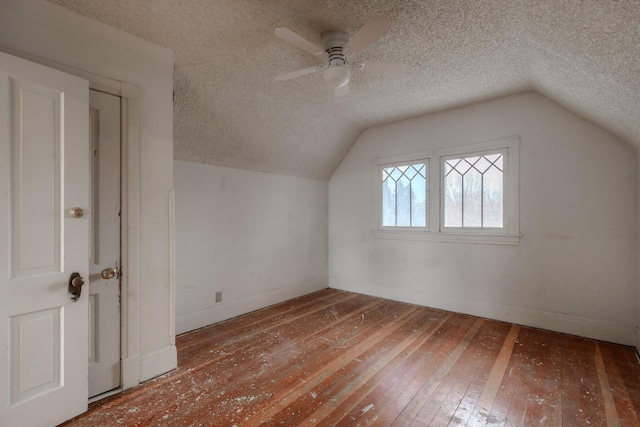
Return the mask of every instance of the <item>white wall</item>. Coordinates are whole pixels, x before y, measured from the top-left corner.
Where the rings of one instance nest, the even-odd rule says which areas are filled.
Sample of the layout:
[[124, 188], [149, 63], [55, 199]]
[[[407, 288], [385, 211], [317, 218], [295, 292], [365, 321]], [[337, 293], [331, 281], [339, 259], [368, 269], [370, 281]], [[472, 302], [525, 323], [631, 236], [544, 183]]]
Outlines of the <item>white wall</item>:
[[[367, 130], [360, 137], [330, 180], [329, 191], [330, 287], [353, 291], [621, 343], [634, 344], [637, 305], [636, 251], [637, 207], [636, 201], [637, 161], [635, 149], [595, 126], [577, 117], [537, 93], [525, 93]], [[520, 135], [520, 230], [523, 236], [518, 246], [377, 239], [372, 236], [372, 216], [376, 214], [373, 202], [372, 163], [373, 158], [422, 151], [430, 148], [453, 146], [514, 136]]]
[[[176, 312], [178, 333], [204, 326], [299, 296], [326, 288], [328, 265], [327, 221], [328, 217], [328, 182], [240, 170], [182, 161], [174, 161], [176, 201], [176, 275], [177, 291]], [[216, 291], [223, 291], [223, 302], [215, 303]]]
[[132, 315], [128, 322], [138, 329], [128, 338], [123, 361], [127, 375], [125, 387], [173, 369], [177, 364], [173, 333], [174, 317], [171, 298], [172, 286], [170, 193], [173, 185], [172, 167], [173, 157], [173, 56], [171, 51], [78, 15], [43, 0], [1, 0], [0, 5], [0, 49], [14, 50], [121, 82], [137, 86], [141, 91], [139, 101], [140, 122], [139, 126], [140, 148], [131, 158], [133, 169], [139, 171], [139, 180], [130, 183], [138, 192], [138, 214], [130, 222], [134, 225], [139, 222], [135, 229], [130, 229], [132, 239], [138, 247], [139, 263], [127, 267], [136, 269], [137, 283], [129, 283], [129, 289], [137, 289], [136, 295], [123, 295], [123, 303]]

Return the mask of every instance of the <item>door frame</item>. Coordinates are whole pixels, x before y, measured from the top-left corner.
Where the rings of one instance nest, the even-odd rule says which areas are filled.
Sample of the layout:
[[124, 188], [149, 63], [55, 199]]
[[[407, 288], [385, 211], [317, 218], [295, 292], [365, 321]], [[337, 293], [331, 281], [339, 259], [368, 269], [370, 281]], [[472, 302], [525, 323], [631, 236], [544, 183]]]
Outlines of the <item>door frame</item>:
[[[141, 90], [136, 85], [119, 81], [93, 73], [3, 46], [0, 46], [0, 51], [89, 80], [89, 88], [117, 96], [121, 98], [121, 265], [122, 273], [120, 279], [121, 298], [120, 304], [121, 340], [121, 390], [139, 385], [141, 368], [140, 363], [140, 254], [139, 250], [140, 176], [139, 168], [140, 156], [140, 126], [139, 128]], [[170, 302], [172, 310], [175, 303], [175, 292], [174, 273], [175, 259], [173, 243], [175, 234], [173, 228], [170, 231]], [[170, 224], [173, 224], [173, 189], [170, 195]], [[170, 325], [171, 344], [175, 346], [175, 325]]]

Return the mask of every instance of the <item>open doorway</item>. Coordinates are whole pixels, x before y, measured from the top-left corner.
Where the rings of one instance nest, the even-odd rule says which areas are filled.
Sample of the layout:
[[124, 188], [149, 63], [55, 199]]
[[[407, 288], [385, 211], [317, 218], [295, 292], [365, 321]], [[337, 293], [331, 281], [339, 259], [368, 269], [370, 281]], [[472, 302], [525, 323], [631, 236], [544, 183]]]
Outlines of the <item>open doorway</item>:
[[121, 327], [120, 304], [121, 240], [121, 97], [94, 90], [90, 90], [89, 111], [91, 156], [90, 161], [90, 176], [91, 186], [90, 199], [89, 292], [89, 330], [88, 351], [89, 373], [89, 398], [94, 398], [121, 387]]

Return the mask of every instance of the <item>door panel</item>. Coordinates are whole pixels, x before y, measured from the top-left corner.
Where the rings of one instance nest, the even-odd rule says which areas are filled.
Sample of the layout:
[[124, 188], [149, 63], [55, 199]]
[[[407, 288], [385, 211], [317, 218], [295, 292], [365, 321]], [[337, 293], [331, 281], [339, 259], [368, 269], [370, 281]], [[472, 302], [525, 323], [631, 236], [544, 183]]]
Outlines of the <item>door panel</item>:
[[119, 308], [120, 288], [119, 274], [115, 274], [111, 279], [103, 279], [102, 272], [106, 269], [119, 267], [120, 261], [120, 98], [115, 96], [91, 90], [90, 95], [91, 186], [91, 212], [89, 319], [89, 397], [91, 397], [120, 387], [120, 312]]
[[76, 207], [88, 210], [89, 183], [88, 108], [88, 81], [5, 54], [0, 53], [0, 419], [2, 426], [52, 426], [87, 410], [87, 293], [85, 288], [78, 302], [71, 302], [68, 293], [68, 281], [73, 271], [88, 279], [88, 218], [68, 215], [69, 209]]
[[[10, 316], [10, 357], [11, 363], [9, 371], [11, 375], [10, 405], [14, 405], [27, 401], [40, 394], [44, 394], [60, 387], [62, 378], [62, 367], [60, 358], [61, 344], [61, 311], [59, 307], [29, 313]], [[30, 358], [22, 358], [20, 354], [31, 354]]]
[[12, 213], [11, 218], [12, 240], [12, 278], [29, 277], [61, 271], [61, 255], [60, 236], [61, 230], [60, 205], [62, 196], [61, 181], [62, 154], [59, 128], [63, 93], [17, 78], [8, 78], [11, 94], [10, 109], [14, 113], [11, 126], [14, 134], [10, 141], [12, 180], [10, 186]]

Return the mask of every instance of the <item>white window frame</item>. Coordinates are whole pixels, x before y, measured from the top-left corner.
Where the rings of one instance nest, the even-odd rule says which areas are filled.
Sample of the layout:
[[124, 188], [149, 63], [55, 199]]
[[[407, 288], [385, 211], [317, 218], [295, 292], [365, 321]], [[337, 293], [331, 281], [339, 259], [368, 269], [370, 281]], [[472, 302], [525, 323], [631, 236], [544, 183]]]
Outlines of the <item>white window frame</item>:
[[[372, 164], [375, 178], [374, 197], [376, 207], [375, 224], [372, 233], [374, 238], [389, 239], [418, 240], [516, 245], [520, 243], [519, 218], [519, 155], [520, 139], [517, 135], [507, 138], [419, 152], [373, 159]], [[453, 157], [463, 157], [498, 151], [505, 152], [504, 159], [503, 228], [478, 228], [444, 227], [444, 205], [443, 201], [444, 169], [444, 160]], [[382, 168], [391, 166], [415, 163], [424, 162], [427, 168], [427, 227], [382, 227]]]
[[[408, 231], [429, 231], [429, 226], [430, 214], [429, 210], [430, 204], [429, 196], [430, 192], [430, 167], [428, 158], [422, 159], [414, 159], [410, 161], [398, 161], [390, 163], [380, 164], [378, 166], [378, 179], [379, 193], [378, 226], [379, 230]], [[425, 177], [426, 183], [425, 187], [426, 195], [426, 207], [425, 205], [426, 222], [425, 226], [383, 226], [382, 203], [382, 177], [383, 169], [392, 167], [418, 164], [422, 162], [425, 166]]]

